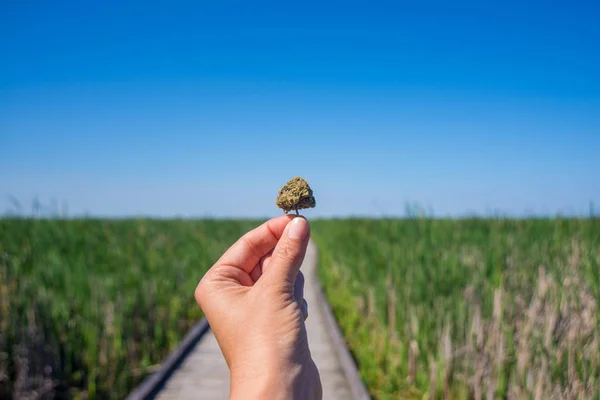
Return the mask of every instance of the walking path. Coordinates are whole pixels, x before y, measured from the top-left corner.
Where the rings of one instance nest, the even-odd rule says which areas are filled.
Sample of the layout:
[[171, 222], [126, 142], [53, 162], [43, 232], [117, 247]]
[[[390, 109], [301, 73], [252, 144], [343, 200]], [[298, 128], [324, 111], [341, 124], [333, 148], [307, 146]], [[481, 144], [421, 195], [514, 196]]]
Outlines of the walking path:
[[[301, 269], [305, 276], [305, 290], [304, 295], [309, 305], [309, 316], [306, 321], [310, 350], [321, 376], [324, 400], [352, 400], [353, 396], [348, 382], [342, 368], [342, 363], [336, 354], [335, 348], [336, 340], [332, 335], [323, 306], [319, 301], [323, 301], [319, 289], [316, 273], [316, 265], [317, 261], [316, 248], [311, 240]], [[209, 330], [171, 377], [157, 397], [162, 400], [167, 399], [188, 399], [227, 400], [229, 395], [229, 372], [214, 335]]]

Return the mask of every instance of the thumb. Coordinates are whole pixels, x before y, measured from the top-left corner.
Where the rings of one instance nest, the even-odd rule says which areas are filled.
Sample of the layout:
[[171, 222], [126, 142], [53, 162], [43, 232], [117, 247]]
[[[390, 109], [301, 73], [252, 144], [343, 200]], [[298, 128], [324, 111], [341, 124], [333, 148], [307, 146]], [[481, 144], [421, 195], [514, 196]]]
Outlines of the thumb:
[[293, 288], [294, 282], [304, 259], [310, 236], [310, 228], [307, 220], [303, 217], [294, 217], [287, 225], [281, 237], [273, 251], [272, 257], [269, 262], [269, 268], [263, 273], [270, 276], [268, 281], [289, 285]]

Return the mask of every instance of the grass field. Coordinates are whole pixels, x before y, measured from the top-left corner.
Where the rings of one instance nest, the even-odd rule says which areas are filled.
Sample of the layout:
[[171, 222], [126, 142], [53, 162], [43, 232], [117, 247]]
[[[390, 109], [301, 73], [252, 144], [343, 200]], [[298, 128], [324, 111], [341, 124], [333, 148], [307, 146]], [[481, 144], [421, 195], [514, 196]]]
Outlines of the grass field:
[[423, 219], [401, 220], [355, 220], [315, 221], [313, 227], [320, 250], [319, 274], [340, 325], [372, 395], [377, 399], [420, 398], [530, 398], [541, 399], [560, 398], [583, 399], [600, 397], [600, 220], [433, 220]]
[[108, 221], [96, 220], [64, 221], [12, 219], [0, 219], [0, 398], [6, 399], [53, 391], [56, 398], [122, 398], [176, 346], [192, 325], [200, 319], [201, 313], [193, 298], [194, 289], [203, 274], [229, 245], [257, 223], [228, 221]]
[[[443, 398], [600, 398], [600, 220], [365, 220], [312, 220], [313, 237], [319, 246], [321, 263], [319, 272], [328, 297], [370, 392], [377, 399], [422, 398], [430, 394]], [[0, 219], [0, 399], [53, 390], [57, 398], [122, 398], [161, 362], [201, 316], [192, 294], [200, 277], [230, 244], [260, 221], [36, 220]]]

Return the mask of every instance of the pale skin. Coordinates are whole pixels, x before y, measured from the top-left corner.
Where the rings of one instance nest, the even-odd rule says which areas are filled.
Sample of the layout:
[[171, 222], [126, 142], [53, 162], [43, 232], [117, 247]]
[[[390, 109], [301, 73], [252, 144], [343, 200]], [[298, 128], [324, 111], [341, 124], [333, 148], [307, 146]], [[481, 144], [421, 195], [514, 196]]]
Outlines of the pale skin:
[[195, 291], [195, 298], [202, 309], [218, 342], [230, 371], [230, 400], [261, 399], [322, 399], [322, 388], [319, 373], [310, 353], [304, 320], [308, 317], [307, 303], [303, 298], [304, 277], [299, 270], [306, 252], [310, 234], [309, 223], [302, 217], [286, 215], [268, 221], [244, 235], [226, 251], [210, 270], [202, 277]]

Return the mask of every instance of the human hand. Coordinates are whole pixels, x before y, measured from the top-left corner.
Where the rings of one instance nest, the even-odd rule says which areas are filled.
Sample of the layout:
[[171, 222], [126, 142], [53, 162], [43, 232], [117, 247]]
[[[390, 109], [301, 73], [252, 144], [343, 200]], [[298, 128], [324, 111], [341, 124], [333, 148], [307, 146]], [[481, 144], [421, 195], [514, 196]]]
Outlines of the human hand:
[[205, 314], [230, 370], [230, 399], [322, 399], [322, 389], [318, 371], [310, 353], [304, 321], [307, 316], [307, 305], [303, 297], [304, 277], [299, 270], [305, 255], [310, 235], [309, 223], [302, 217], [282, 216], [270, 220], [246, 234], [230, 247], [200, 281], [195, 292], [195, 298]]

